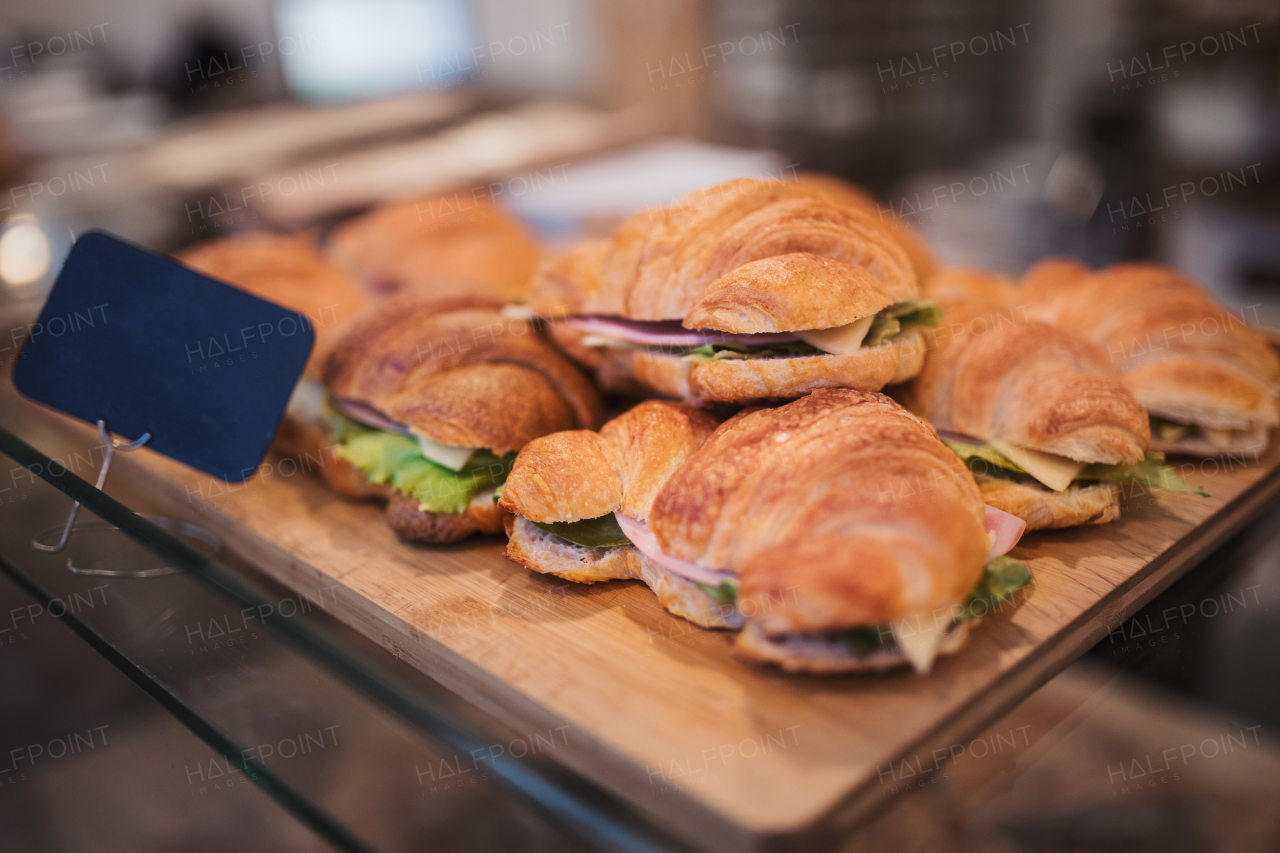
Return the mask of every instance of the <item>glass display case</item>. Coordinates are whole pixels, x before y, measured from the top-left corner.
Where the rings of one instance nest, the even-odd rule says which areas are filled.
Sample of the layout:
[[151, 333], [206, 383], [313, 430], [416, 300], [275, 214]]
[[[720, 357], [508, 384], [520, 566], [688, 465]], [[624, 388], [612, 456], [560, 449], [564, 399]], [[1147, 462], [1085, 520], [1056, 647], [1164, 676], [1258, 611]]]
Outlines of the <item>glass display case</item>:
[[[330, 615], [336, 593], [300, 593], [273, 581], [207, 531], [155, 518], [200, 525], [200, 514], [147, 493], [125, 458], [117, 463], [103, 493], [88, 485], [102, 461], [102, 446], [83, 448], [85, 431], [50, 429], [48, 415], [6, 389], [0, 446], [9, 462], [0, 548], [5, 684], [21, 686], [5, 699], [1, 816], [17, 849], [148, 849], [178, 841], [201, 850], [243, 846], [281, 850], [540, 849], [900, 849], [971, 850], [1100, 849], [1119, 835], [1183, 849], [1209, 849], [1210, 839], [1237, 849], [1267, 849], [1280, 835], [1280, 820], [1268, 806], [1280, 792], [1280, 756], [1270, 734], [1280, 715], [1275, 672], [1278, 505], [1264, 503], [1238, 522], [1233, 535], [1080, 658], [1012, 708], [963, 730], [947, 747], [908, 754], [879, 769], [873, 791], [878, 805], [846, 829], [825, 828], [750, 842], [689, 840], [664, 812], [663, 789], [682, 786], [674, 770], [659, 768], [650, 791], [621, 795], [560, 758], [578, 733], [569, 725], [519, 730], [503, 722], [504, 709], [464, 698]], [[63, 552], [46, 554], [31, 545], [56, 539], [74, 498], [83, 506]], [[714, 773], [713, 759], [684, 770]]]

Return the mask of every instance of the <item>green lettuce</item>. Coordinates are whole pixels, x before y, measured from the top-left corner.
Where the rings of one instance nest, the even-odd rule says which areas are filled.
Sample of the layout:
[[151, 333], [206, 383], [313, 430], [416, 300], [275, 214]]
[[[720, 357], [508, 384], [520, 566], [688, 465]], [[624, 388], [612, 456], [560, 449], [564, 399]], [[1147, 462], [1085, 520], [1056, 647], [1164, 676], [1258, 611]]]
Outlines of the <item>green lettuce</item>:
[[735, 606], [739, 589], [738, 581], [726, 579], [717, 586], [712, 586], [695, 581], [693, 582], [705, 593], [720, 604]]
[[632, 544], [622, 530], [613, 514], [571, 522], [533, 522], [536, 526], [572, 543], [585, 547], [596, 548], [605, 548]]
[[458, 513], [465, 510], [476, 493], [503, 483], [515, 459], [515, 453], [510, 453], [500, 458], [486, 450], [477, 451], [460, 471], [455, 472], [425, 458], [414, 437], [377, 430], [369, 430], [348, 436], [346, 442], [335, 446], [335, 455], [349, 461], [363, 472], [371, 484], [391, 484], [394, 491], [415, 498], [421, 510], [442, 513]]
[[1163, 453], [1147, 453], [1142, 462], [1131, 465], [1113, 465], [1091, 464], [1082, 469], [1078, 479], [1116, 483], [1137, 484], [1177, 492], [1196, 494], [1206, 497], [1211, 497], [1211, 493], [1199, 486], [1190, 484], [1177, 474], [1174, 468], [1163, 464], [1165, 458]]
[[[954, 620], [957, 624], [985, 615], [1030, 583], [1032, 579], [1031, 570], [1026, 563], [1004, 556], [999, 556], [986, 563], [983, 575], [964, 604], [963, 613]], [[845, 632], [845, 639], [852, 654], [859, 659], [864, 658], [886, 644], [892, 636], [892, 628], [888, 623], [876, 626], [856, 628]]]
[[[1072, 482], [1091, 481], [1124, 484], [1136, 484], [1175, 492], [1197, 494], [1206, 497], [1212, 496], [1201, 487], [1189, 484], [1170, 466], [1164, 464], [1165, 458], [1161, 453], [1152, 452], [1147, 454], [1142, 462], [1130, 465], [1107, 465], [1098, 463], [1086, 465]], [[1029, 476], [1025, 470], [993, 448], [986, 444], [977, 445], [943, 439], [944, 443], [975, 473], [986, 474], [1006, 472], [1020, 476], [1014, 479], [1022, 479]], [[1001, 472], [991, 472], [990, 465], [1003, 470]]]
[[[861, 346], [865, 348], [877, 347], [890, 338], [912, 327], [937, 326], [941, 321], [942, 315], [940, 309], [929, 300], [916, 299], [888, 306], [877, 313]], [[727, 341], [705, 344], [683, 350], [683, 357], [688, 360], [696, 361], [763, 358], [826, 354], [820, 349], [802, 341], [754, 346], [737, 342]]]
[[[983, 575], [964, 604], [964, 614], [956, 621], [965, 621], [992, 611], [1001, 603], [1007, 600], [1015, 593], [1029, 584], [1032, 579], [1031, 570], [1026, 563], [1002, 555], [994, 558], [986, 564]], [[981, 610], [976, 609], [980, 602], [983, 606]]]
[[976, 473], [988, 473], [987, 466], [994, 466], [1018, 474], [1027, 475], [1026, 471], [994, 448], [986, 444], [971, 444], [942, 438], [943, 443], [957, 455], [972, 470]]
[[845, 639], [851, 653], [858, 659], [862, 659], [868, 656], [884, 645], [892, 635], [891, 630], [887, 624], [873, 627], [852, 629], [846, 632]]
[[1196, 430], [1192, 425], [1171, 421], [1153, 415], [1149, 417], [1152, 434], [1165, 442], [1171, 443], [1178, 442]]
[[862, 344], [864, 348], [877, 347], [886, 340], [912, 327], [935, 327], [942, 321], [942, 313], [938, 306], [929, 300], [915, 299], [891, 305], [877, 313]]
[[800, 341], [754, 346], [736, 342], [727, 341], [706, 344], [687, 349], [684, 354], [685, 359], [696, 361], [763, 358], [810, 355], [820, 355], [824, 352], [810, 344]]

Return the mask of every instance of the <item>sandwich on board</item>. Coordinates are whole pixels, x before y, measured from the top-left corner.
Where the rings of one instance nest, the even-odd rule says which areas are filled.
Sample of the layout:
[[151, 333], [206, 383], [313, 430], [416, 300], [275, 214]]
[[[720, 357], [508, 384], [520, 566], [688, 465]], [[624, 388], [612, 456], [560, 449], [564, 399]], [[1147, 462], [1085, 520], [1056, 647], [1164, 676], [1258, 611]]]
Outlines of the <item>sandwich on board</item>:
[[970, 269], [954, 268], [936, 273], [925, 285], [925, 294], [941, 306], [945, 324], [926, 332], [926, 360], [920, 375], [894, 393], [908, 408], [931, 421], [946, 443], [974, 471], [985, 503], [1022, 518], [1031, 530], [1111, 522], [1119, 516], [1122, 487], [1199, 491], [1182, 481], [1160, 456], [1148, 454], [1150, 436], [1146, 411], [1120, 381], [1120, 376], [1101, 349], [1078, 334], [1027, 318], [1025, 306], [1016, 304], [1017, 288], [1006, 278]]
[[532, 439], [562, 430], [593, 427], [601, 420], [601, 405], [588, 379], [524, 321], [504, 316], [498, 304], [467, 296], [449, 300], [399, 297], [388, 300], [357, 321], [328, 357], [322, 378], [326, 397], [308, 419], [290, 417], [282, 428], [294, 453], [310, 453], [327, 461], [320, 471], [330, 486], [351, 497], [386, 499], [388, 524], [405, 539], [434, 543], [451, 542], [475, 534], [502, 533], [502, 516], [493, 495], [505, 479], [517, 451]]
[[909, 253], [901, 237], [907, 226], [882, 216], [857, 192], [831, 179], [803, 178], [795, 182], [738, 180], [696, 191], [670, 207], [636, 214], [622, 223], [610, 240], [587, 242], [544, 264], [533, 279], [531, 303], [536, 313], [551, 320], [553, 338], [572, 356], [595, 371], [608, 390], [633, 384], [690, 402], [740, 404], [757, 400], [796, 398], [819, 388], [845, 387], [871, 391], [913, 377], [921, 364], [920, 330], [939, 321], [935, 307], [918, 298], [916, 267], [928, 268], [927, 250], [917, 242]]
[[1280, 361], [1262, 336], [1247, 325], [1244, 316], [1222, 307], [1193, 280], [1176, 270], [1153, 263], [1123, 263], [1095, 271], [1072, 260], [1059, 258], [1042, 261], [1025, 272], [1020, 298], [1034, 315], [1090, 339], [1104, 350], [1120, 372], [1123, 383], [1151, 414], [1152, 448], [1164, 452], [1211, 456], [1236, 453], [1256, 458], [1267, 446], [1269, 431], [1280, 423], [1275, 396], [1280, 382]]
[[580, 582], [636, 577], [645, 581], [669, 610], [706, 627], [740, 628], [733, 647], [740, 656], [793, 671], [831, 673], [886, 669], [908, 664], [927, 673], [937, 655], [957, 652], [978, 619], [1031, 580], [1027, 566], [1004, 556], [1022, 532], [1021, 521], [985, 506], [971, 474], [927, 424], [878, 392], [826, 389], [775, 408], [747, 409], [721, 424], [705, 411], [675, 402], [649, 400], [610, 422], [599, 433], [573, 430], [534, 440], [521, 451], [501, 492], [500, 507], [514, 514], [507, 555], [528, 568]]

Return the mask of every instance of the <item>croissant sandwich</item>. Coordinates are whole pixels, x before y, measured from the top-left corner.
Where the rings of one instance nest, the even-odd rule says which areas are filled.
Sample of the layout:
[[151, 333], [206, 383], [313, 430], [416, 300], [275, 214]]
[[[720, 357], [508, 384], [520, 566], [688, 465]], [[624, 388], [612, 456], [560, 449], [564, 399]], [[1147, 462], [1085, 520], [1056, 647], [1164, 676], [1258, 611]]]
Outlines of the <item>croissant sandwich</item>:
[[314, 330], [317, 342], [307, 366], [308, 376], [316, 376], [328, 351], [341, 335], [348, 321], [368, 304], [369, 298], [350, 277], [326, 261], [306, 235], [285, 236], [262, 232], [246, 232], [233, 236], [198, 244], [179, 253], [177, 259], [200, 273], [223, 281], [307, 316]]
[[503, 488], [499, 506], [513, 514], [507, 556], [529, 568], [583, 583], [636, 577], [652, 588], [667, 609], [705, 627], [740, 628], [733, 645], [739, 656], [794, 671], [830, 673], [885, 669], [908, 664], [925, 673], [937, 655], [956, 652], [979, 617], [1031, 580], [1025, 564], [1000, 556], [1014, 545], [1024, 525], [1010, 516], [985, 507], [971, 474], [927, 424], [879, 393], [832, 388], [775, 408], [747, 409], [723, 423], [689, 404], [649, 400], [608, 423], [600, 432], [571, 431], [535, 439], [521, 451]]
[[1124, 384], [1150, 413], [1154, 449], [1162, 451], [1210, 456], [1239, 453], [1256, 457], [1267, 445], [1270, 429], [1280, 423], [1276, 400], [1280, 361], [1262, 336], [1247, 326], [1244, 317], [1226, 310], [1190, 278], [1173, 269], [1151, 263], [1124, 263], [1095, 271], [1068, 259], [1051, 259], [1035, 265], [1024, 274], [1024, 300], [1035, 315], [1098, 343], [1119, 370]]
[[593, 427], [600, 422], [601, 405], [588, 379], [522, 320], [507, 318], [497, 304], [469, 296], [449, 300], [396, 297], [359, 319], [326, 359], [323, 375], [324, 395], [307, 418], [289, 418], [285, 425], [294, 454], [309, 453], [329, 461], [319, 470], [330, 485], [346, 496], [387, 500], [387, 521], [403, 538], [427, 542], [450, 542], [475, 534], [501, 534], [502, 516], [493, 495], [506, 478], [517, 451], [534, 438], [563, 430]]
[[464, 194], [393, 201], [339, 225], [328, 239], [327, 250], [331, 260], [376, 292], [389, 293], [407, 290], [438, 296], [478, 293], [502, 300], [522, 299], [541, 254], [538, 247], [520, 224], [493, 203]]
[[618, 389], [632, 384], [695, 403], [733, 403], [798, 397], [819, 388], [842, 387], [872, 390], [912, 377], [921, 366], [920, 328], [938, 322], [936, 308], [918, 298], [916, 266], [932, 263], [918, 237], [906, 248], [902, 239], [909, 227], [880, 215], [864, 196], [832, 179], [805, 177], [795, 182], [739, 180], [695, 192], [669, 208], [636, 214], [622, 223], [610, 240], [587, 242], [545, 262], [534, 276], [532, 306], [539, 315], [552, 319], [552, 336], [571, 356], [595, 370], [605, 388]]
[[1026, 521], [1030, 530], [1110, 522], [1120, 516], [1121, 485], [1193, 491], [1158, 455], [1147, 455], [1150, 438], [1146, 411], [1123, 385], [1115, 368], [1095, 344], [1069, 331], [1028, 319], [1025, 306], [1014, 305], [1015, 287], [1008, 279], [967, 269], [949, 269], [931, 277], [924, 291], [940, 305], [947, 319], [945, 326], [926, 331], [926, 359], [921, 374], [897, 393], [908, 409], [930, 420], [948, 445], [974, 472], [985, 502]]

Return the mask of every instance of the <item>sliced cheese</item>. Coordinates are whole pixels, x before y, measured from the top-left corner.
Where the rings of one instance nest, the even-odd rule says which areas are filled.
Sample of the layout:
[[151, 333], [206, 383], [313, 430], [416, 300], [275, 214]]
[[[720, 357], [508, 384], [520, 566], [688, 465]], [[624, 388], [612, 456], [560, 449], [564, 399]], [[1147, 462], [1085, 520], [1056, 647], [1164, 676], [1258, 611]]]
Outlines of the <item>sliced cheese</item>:
[[923, 675], [929, 672], [948, 628], [950, 622], [936, 619], [932, 613], [924, 611], [891, 623], [892, 631], [899, 648], [918, 674]]
[[988, 444], [1022, 468], [1033, 477], [1054, 491], [1064, 491], [1086, 465], [1058, 455], [1030, 449], [1009, 443], [999, 439], [989, 439]]
[[800, 339], [825, 352], [837, 355], [851, 355], [857, 352], [871, 327], [875, 315], [871, 315], [844, 325], [828, 329], [814, 330], [802, 330], [794, 333]]
[[427, 459], [453, 471], [460, 471], [477, 451], [477, 448], [444, 445], [427, 437], [417, 436], [422, 453]]

